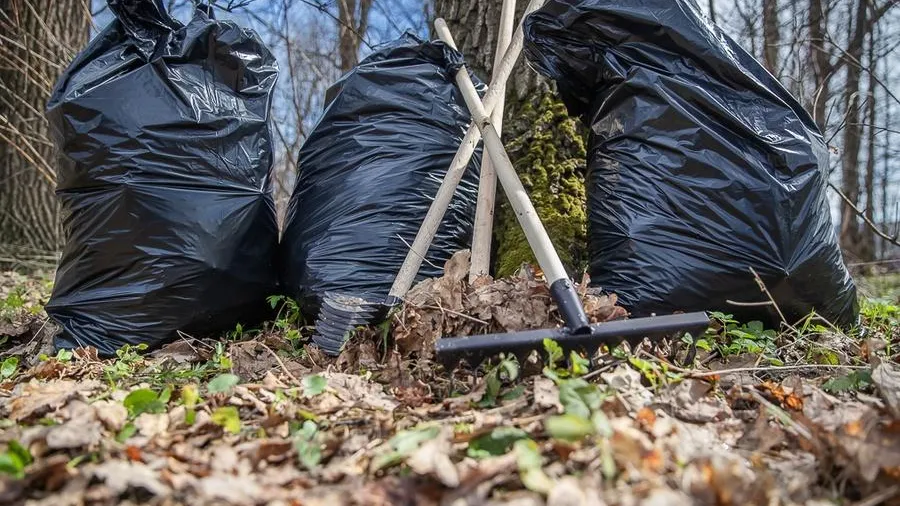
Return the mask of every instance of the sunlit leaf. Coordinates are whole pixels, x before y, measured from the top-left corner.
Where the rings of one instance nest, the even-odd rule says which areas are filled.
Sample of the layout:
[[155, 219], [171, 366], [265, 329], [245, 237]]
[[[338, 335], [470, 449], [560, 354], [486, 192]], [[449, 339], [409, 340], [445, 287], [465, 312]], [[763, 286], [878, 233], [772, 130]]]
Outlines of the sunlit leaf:
[[545, 428], [549, 435], [554, 438], [567, 441], [576, 441], [594, 433], [595, 429], [593, 424], [589, 419], [576, 415], [567, 413], [562, 415], [554, 416], [548, 418], [545, 423]]
[[149, 389], [138, 389], [129, 393], [122, 402], [131, 417], [135, 417], [143, 413], [147, 413], [158, 414], [164, 412], [166, 408], [165, 403], [161, 401], [157, 393]]
[[15, 374], [18, 367], [19, 361], [19, 357], [9, 357], [0, 364], [0, 379], [6, 379], [11, 378]]
[[527, 434], [523, 430], [513, 427], [500, 427], [475, 439], [470, 442], [467, 451], [467, 455], [473, 458], [480, 459], [502, 455], [508, 453], [516, 441], [527, 438]]
[[235, 434], [239, 433], [241, 429], [241, 422], [237, 408], [233, 406], [226, 406], [224, 407], [219, 407], [212, 413], [211, 418], [214, 423], [222, 427], [228, 432]]
[[520, 478], [524, 486], [530, 490], [543, 494], [547, 494], [553, 486], [553, 481], [542, 471], [542, 459], [540, 451], [537, 445], [534, 441], [527, 439], [523, 439], [515, 442], [514, 446]]
[[240, 382], [239, 376], [229, 373], [225, 373], [214, 378], [207, 384], [207, 391], [212, 394], [225, 393], [229, 391]]
[[303, 378], [302, 384], [304, 395], [311, 397], [318, 395], [324, 392], [327, 386], [327, 380], [323, 377], [319, 375], [310, 375]]
[[547, 354], [547, 363], [551, 368], [555, 366], [564, 358], [564, 353], [560, 345], [551, 339], [545, 338], [543, 341], [543, 345], [544, 349]]

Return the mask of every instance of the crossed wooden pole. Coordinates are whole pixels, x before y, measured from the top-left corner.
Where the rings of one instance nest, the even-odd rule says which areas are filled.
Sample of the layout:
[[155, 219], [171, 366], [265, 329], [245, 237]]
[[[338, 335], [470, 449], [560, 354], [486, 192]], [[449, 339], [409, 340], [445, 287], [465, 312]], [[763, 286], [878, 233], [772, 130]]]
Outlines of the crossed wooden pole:
[[[513, 34], [515, 0], [503, 0], [498, 38], [490, 86], [481, 100], [464, 66], [454, 77], [473, 116], [473, 123], [467, 131], [438, 190], [389, 292], [388, 302], [392, 305], [402, 299], [409, 290], [423, 261], [482, 135], [485, 139], [485, 153], [482, 162], [473, 238], [471, 266], [469, 276], [470, 281], [489, 273], [491, 242], [496, 188], [498, 176], [548, 282], [568, 277], [500, 141], [506, 84], [523, 48], [524, 35], [521, 21]], [[437, 19], [434, 24], [440, 39], [455, 49], [455, 44], [444, 19]], [[521, 19], [541, 7], [545, 0], [530, 0]]]

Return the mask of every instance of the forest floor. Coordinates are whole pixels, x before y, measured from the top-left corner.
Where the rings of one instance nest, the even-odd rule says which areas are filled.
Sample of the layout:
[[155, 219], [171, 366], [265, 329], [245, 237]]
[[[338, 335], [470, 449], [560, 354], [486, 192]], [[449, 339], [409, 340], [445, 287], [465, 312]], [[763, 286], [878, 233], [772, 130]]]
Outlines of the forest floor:
[[[257, 332], [238, 328], [217, 340], [185, 337], [158, 351], [123, 348], [114, 359], [99, 359], [92, 348], [54, 354], [48, 345], [54, 329], [41, 308], [51, 288], [47, 275], [0, 274], [0, 504], [67, 505], [98, 504], [202, 504], [367, 505], [446, 504], [589, 505], [900, 504], [900, 290], [880, 285], [876, 294], [863, 279], [862, 328], [846, 335], [812, 318], [771, 330], [717, 313], [709, 332], [654, 346], [618, 347], [589, 362], [580, 356], [564, 357], [553, 343], [545, 343], [547, 354], [521, 362], [500, 357], [476, 370], [445, 371], [431, 360], [429, 348], [436, 335], [548, 326], [557, 322], [545, 288], [527, 272], [510, 279], [468, 286], [463, 280], [465, 258], [454, 259], [443, 278], [417, 285], [404, 309], [379, 328], [359, 332], [342, 356], [329, 360], [307, 343], [308, 332], [290, 301], [272, 299], [281, 308], [278, 318]], [[585, 294], [586, 306], [595, 321], [622, 315], [613, 298]]]

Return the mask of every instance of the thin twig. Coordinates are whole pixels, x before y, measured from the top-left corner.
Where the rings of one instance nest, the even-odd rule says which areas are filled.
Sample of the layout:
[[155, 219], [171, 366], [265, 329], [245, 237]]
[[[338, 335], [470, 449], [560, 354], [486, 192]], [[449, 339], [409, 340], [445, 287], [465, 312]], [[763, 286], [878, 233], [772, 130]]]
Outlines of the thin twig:
[[483, 325], [488, 325], [491, 323], [462, 313], [445, 308], [437, 306], [426, 305], [420, 306], [414, 306], [415, 307], [420, 307], [426, 309], [435, 309], [455, 315]]
[[[414, 251], [414, 252], [418, 256], [426, 263], [432, 267], [436, 269], [441, 269], [436, 265], [430, 261], [426, 258], [425, 254], [420, 254]], [[412, 245], [401, 236], [398, 234], [396, 234], [399, 239], [412, 251]], [[426, 253], [427, 255], [427, 250]]]
[[761, 290], [767, 297], [778, 314], [783, 324], [796, 331], [793, 326], [788, 323], [783, 313], [774, 298], [771, 294], [763, 281], [754, 268], [751, 266], [749, 269]]
[[864, 222], [873, 232], [893, 245], [900, 246], [900, 242], [897, 235], [891, 236], [884, 232], [840, 190], [837, 186], [830, 182], [828, 184], [842, 199]]
[[293, 375], [287, 368], [284, 363], [275, 351], [274, 351], [264, 343], [260, 341], [256, 341], [256, 345], [257, 343], [270, 353], [275, 359], [286, 375], [293, 381], [296, 386], [301, 386], [302, 382]]
[[851, 369], [856, 370], [867, 369], [867, 366], [836, 365], [826, 364], [812, 364], [784, 366], [754, 367], [748, 367], [706, 371], [708, 372], [698, 372], [676, 367], [677, 366], [668, 365], [678, 372], [682, 372], [693, 378], [699, 378], [746, 372], [772, 372], [787, 371], [809, 369]]
[[786, 412], [782, 409], [766, 399], [754, 389], [749, 389], [750, 395], [761, 404], [767, 407], [769, 411], [784, 423], [794, 429], [800, 436], [809, 441], [814, 440], [810, 430], [795, 420]]

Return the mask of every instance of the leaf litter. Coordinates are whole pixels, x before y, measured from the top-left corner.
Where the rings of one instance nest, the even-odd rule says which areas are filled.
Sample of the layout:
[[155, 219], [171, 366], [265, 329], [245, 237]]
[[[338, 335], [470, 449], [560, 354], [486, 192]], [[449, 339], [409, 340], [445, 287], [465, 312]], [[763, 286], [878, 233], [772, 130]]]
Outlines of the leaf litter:
[[[358, 332], [341, 357], [329, 360], [310, 346], [286, 342], [278, 327], [226, 344], [190, 337], [147, 355], [125, 354], [116, 361], [100, 360], [89, 350], [38, 361], [23, 355], [10, 379], [0, 385], [0, 501], [4, 504], [54, 505], [149, 504], [274, 504], [595, 505], [900, 504], [900, 368], [889, 352], [897, 336], [863, 347], [828, 333], [830, 346], [841, 349], [840, 367], [803, 370], [759, 366], [762, 355], [699, 355], [691, 366], [677, 366], [659, 349], [616, 350], [590, 364], [576, 357], [535, 358], [514, 367], [496, 362], [476, 370], [442, 371], [428, 351], [440, 336], [552, 327], [562, 323], [538, 274], [525, 267], [511, 279], [466, 281], [468, 257], [459, 253], [447, 263], [444, 277], [419, 283], [388, 324]], [[626, 315], [613, 298], [586, 289], [581, 293], [593, 321], [605, 321]], [[0, 359], [21, 348], [22, 332], [13, 344], [0, 348]]]

